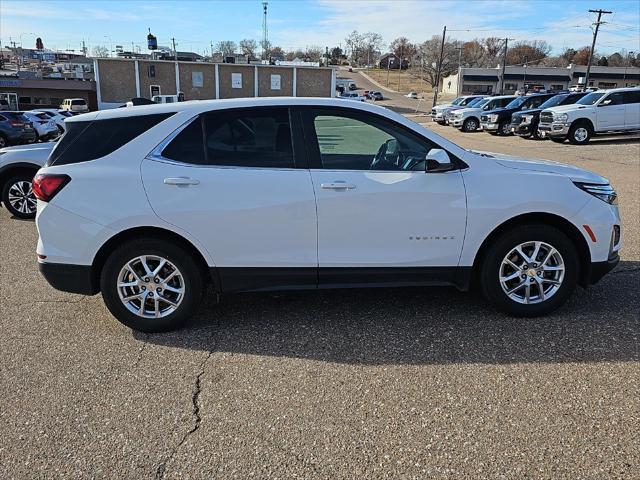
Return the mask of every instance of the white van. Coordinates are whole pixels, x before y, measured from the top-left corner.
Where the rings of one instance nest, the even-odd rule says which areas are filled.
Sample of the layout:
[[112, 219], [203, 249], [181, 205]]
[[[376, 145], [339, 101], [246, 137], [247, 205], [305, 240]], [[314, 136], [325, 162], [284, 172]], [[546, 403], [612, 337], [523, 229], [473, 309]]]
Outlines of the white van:
[[88, 112], [89, 110], [86, 100], [79, 98], [72, 98], [68, 99], [64, 99], [62, 103], [59, 108], [62, 110], [74, 112]]

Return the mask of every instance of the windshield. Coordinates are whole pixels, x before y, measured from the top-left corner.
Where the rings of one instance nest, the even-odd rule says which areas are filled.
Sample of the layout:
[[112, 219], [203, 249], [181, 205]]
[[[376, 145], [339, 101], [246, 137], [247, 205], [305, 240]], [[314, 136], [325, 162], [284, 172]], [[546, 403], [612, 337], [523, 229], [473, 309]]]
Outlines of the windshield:
[[472, 100], [465, 106], [470, 107], [476, 107], [484, 100], [486, 100], [482, 97], [478, 97], [478, 98]]
[[489, 98], [481, 98], [479, 102], [476, 104], [472, 106], [475, 108], [481, 108], [488, 104], [493, 99]]
[[549, 99], [540, 105], [539, 109], [544, 109], [556, 106], [558, 105], [568, 97], [568, 95], [557, 95]]
[[596, 103], [604, 94], [605, 96], [605, 92], [593, 92], [588, 94], [576, 102], [577, 104], [586, 105], [592, 105]]
[[[453, 105], [459, 105], [464, 99], [464, 97], [459, 97], [455, 99], [450, 103]], [[412, 91], [411, 93], [413, 93]]]
[[527, 99], [529, 97], [520, 97], [516, 98], [509, 103], [504, 107], [508, 109], [513, 108], [517, 108], [521, 106]]

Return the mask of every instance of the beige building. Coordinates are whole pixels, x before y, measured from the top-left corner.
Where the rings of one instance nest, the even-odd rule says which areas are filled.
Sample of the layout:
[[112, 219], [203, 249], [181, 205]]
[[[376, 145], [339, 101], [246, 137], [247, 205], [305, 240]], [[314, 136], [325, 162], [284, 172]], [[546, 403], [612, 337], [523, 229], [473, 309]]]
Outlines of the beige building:
[[172, 61], [121, 59], [94, 59], [97, 101], [99, 109], [115, 108], [135, 97], [143, 97], [150, 98], [154, 95], [176, 95], [180, 92], [184, 94], [185, 100], [236, 98], [243, 97], [288, 96], [330, 97], [334, 95], [336, 82], [335, 70], [331, 68], [300, 66], [283, 66]]

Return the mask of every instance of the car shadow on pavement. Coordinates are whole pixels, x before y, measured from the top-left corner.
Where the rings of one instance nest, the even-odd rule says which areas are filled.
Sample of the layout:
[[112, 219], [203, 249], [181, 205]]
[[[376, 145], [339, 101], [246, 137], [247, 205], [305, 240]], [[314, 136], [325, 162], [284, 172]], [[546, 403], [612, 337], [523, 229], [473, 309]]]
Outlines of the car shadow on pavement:
[[307, 359], [327, 362], [370, 365], [404, 365], [469, 363], [502, 364], [525, 362], [603, 362], [639, 360], [638, 338], [640, 334], [640, 262], [621, 262], [619, 266], [597, 285], [585, 290], [579, 288], [566, 305], [552, 315], [536, 318], [515, 318], [496, 312], [476, 293], [461, 293], [449, 288], [415, 288], [332, 290], [290, 293], [254, 293], [227, 296], [219, 305], [210, 300], [204, 303], [198, 315], [182, 330], [161, 334], [146, 335], [134, 333], [141, 340], [172, 347], [218, 352]]

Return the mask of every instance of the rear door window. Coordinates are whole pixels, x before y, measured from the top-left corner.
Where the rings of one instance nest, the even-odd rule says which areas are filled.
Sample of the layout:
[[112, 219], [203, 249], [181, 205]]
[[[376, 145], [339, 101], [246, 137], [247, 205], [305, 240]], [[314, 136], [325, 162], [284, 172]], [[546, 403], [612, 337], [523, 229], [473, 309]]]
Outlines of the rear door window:
[[92, 160], [103, 157], [113, 152], [156, 125], [172, 115], [173, 113], [122, 117], [102, 120], [71, 122], [65, 123], [67, 128], [65, 133], [54, 148], [49, 158], [48, 165], [61, 165], [77, 163]]

